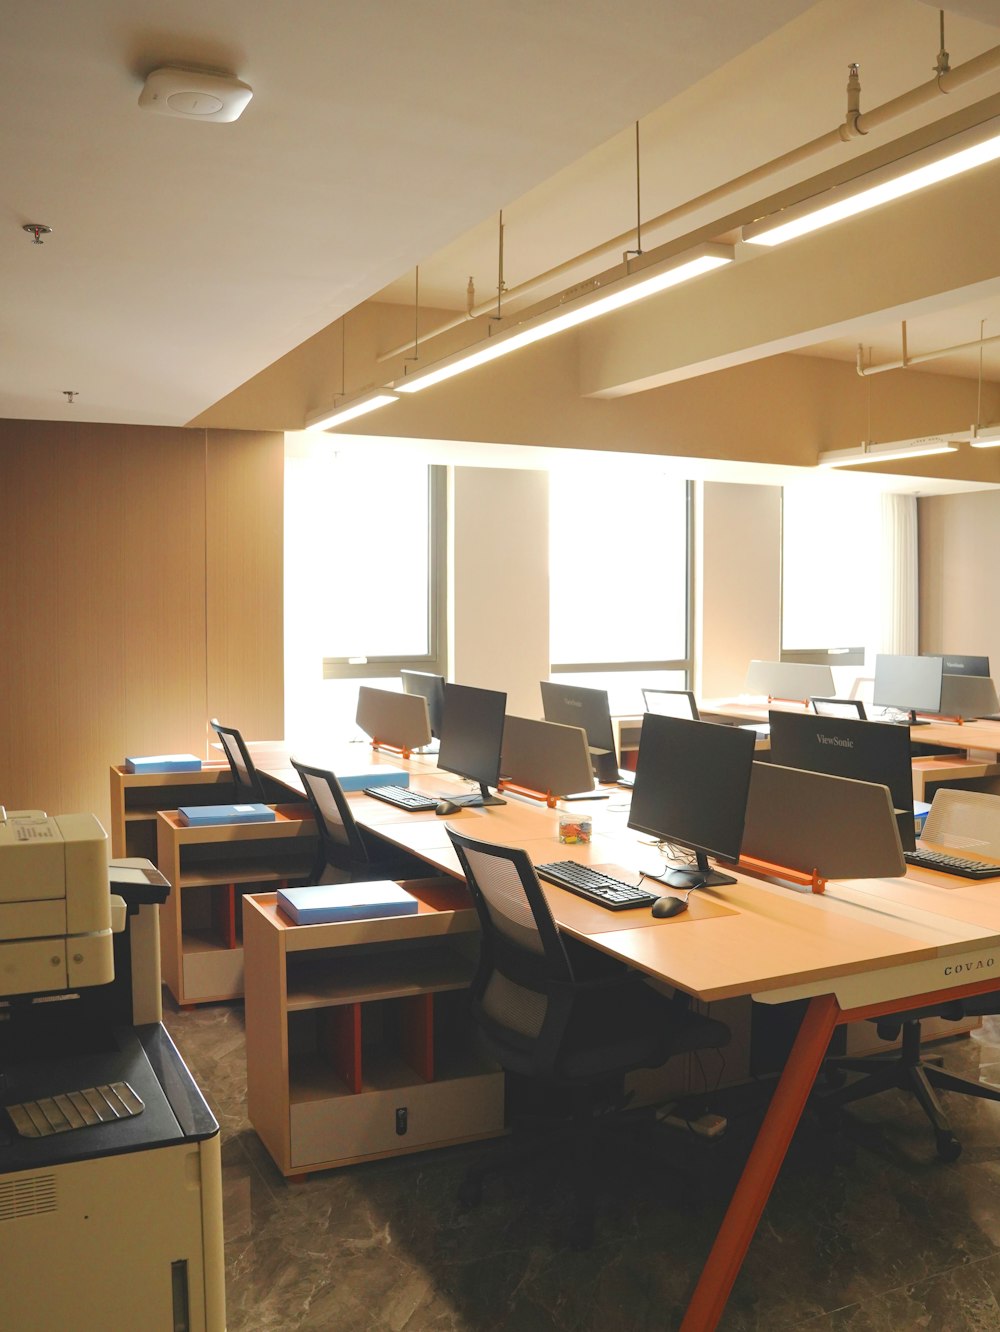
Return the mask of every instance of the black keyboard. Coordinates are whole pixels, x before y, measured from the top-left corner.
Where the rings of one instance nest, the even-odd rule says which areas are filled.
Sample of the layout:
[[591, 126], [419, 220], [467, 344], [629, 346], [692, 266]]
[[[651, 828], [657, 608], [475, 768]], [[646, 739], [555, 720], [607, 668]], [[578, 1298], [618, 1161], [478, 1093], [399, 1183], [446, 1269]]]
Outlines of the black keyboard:
[[386, 802], [400, 809], [412, 812], [435, 810], [440, 799], [427, 796], [400, 786], [386, 785], [365, 788], [363, 793], [367, 795]]
[[657, 895], [574, 861], [561, 861], [535, 866], [536, 873], [541, 878], [610, 910], [620, 910], [651, 905], [657, 899]]
[[908, 864], [970, 879], [986, 879], [1000, 877], [1000, 864], [991, 864], [929, 849], [904, 852], [904, 859]]

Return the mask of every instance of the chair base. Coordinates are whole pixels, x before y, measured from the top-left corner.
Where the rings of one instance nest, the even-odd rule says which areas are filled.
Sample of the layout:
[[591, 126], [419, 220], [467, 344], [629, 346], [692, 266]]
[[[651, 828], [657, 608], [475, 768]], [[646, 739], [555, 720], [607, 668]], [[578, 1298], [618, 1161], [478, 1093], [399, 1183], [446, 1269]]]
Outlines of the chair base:
[[1000, 1102], [1000, 1091], [955, 1075], [938, 1066], [939, 1061], [922, 1059], [920, 1053], [920, 1023], [912, 1020], [902, 1025], [902, 1047], [898, 1053], [865, 1058], [837, 1058], [829, 1060], [827, 1066], [832, 1069], [861, 1072], [864, 1076], [852, 1083], [818, 1097], [818, 1109], [825, 1119], [849, 1104], [893, 1088], [908, 1092], [916, 1098], [932, 1126], [938, 1157], [945, 1161], [957, 1160], [963, 1148], [952, 1130], [946, 1114], [936, 1094], [936, 1090], [944, 1090]]
[[490, 1156], [469, 1167], [459, 1188], [458, 1200], [460, 1208], [471, 1209], [482, 1202], [485, 1180], [499, 1172], [530, 1165], [542, 1157], [551, 1159], [555, 1152], [563, 1152], [571, 1183], [567, 1191], [571, 1208], [568, 1229], [568, 1242], [571, 1249], [583, 1252], [593, 1243], [595, 1224], [594, 1156], [599, 1131], [621, 1122], [621, 1113], [628, 1101], [620, 1082], [614, 1086], [563, 1088], [557, 1090], [569, 1093], [568, 1115], [555, 1119], [547, 1119], [543, 1127], [530, 1127], [526, 1122], [522, 1130], [523, 1140], [504, 1150], [491, 1152]]

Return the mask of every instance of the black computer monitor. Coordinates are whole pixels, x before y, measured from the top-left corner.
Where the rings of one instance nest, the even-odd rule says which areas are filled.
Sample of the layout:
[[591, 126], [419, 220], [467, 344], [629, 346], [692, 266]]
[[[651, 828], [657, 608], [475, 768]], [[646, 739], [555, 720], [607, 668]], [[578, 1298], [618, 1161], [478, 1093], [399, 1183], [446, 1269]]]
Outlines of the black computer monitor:
[[913, 850], [915, 845], [910, 739], [908, 730], [875, 722], [843, 718], [831, 718], [771, 710], [771, 760], [779, 765], [884, 785], [889, 789], [904, 850]]
[[540, 684], [545, 721], [581, 727], [586, 731], [594, 772], [599, 781], [614, 782], [618, 781], [619, 769], [607, 691], [588, 687], [561, 684], [544, 680]]
[[489, 792], [488, 787], [497, 785], [499, 778], [507, 694], [502, 692], [445, 682], [444, 687], [444, 717], [437, 767], [479, 783], [480, 793], [474, 796], [448, 797], [453, 803], [469, 806], [506, 804], [504, 800]]
[[957, 674], [990, 677], [989, 656], [953, 654], [940, 654], [932, 653], [921, 655], [939, 657], [943, 660], [943, 674]]
[[940, 710], [943, 666], [941, 657], [880, 654], [876, 656], [873, 696], [873, 705], [899, 709], [909, 712], [909, 724], [917, 724], [916, 712], [936, 713]]
[[440, 739], [444, 712], [444, 690], [445, 680], [443, 676], [425, 672], [404, 669], [400, 672], [404, 693], [411, 695], [420, 695], [427, 700], [432, 737]]
[[697, 888], [735, 883], [733, 877], [711, 870], [707, 860], [708, 854], [730, 860], [739, 859], [756, 739], [754, 734], [736, 727], [646, 713], [643, 720], [628, 826], [660, 841], [679, 845], [696, 852], [697, 868], [671, 870], [664, 881], [673, 888]]

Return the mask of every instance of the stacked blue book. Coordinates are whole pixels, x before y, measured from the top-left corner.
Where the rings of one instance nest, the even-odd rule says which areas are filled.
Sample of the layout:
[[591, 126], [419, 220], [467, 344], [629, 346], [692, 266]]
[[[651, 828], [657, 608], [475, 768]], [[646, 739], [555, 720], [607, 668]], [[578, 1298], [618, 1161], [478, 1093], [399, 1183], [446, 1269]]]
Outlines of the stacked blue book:
[[229, 804], [179, 807], [177, 811], [179, 822], [188, 826], [207, 826], [225, 824], [275, 822], [275, 811], [263, 803], [243, 803], [241, 804]]
[[279, 890], [277, 894], [278, 907], [298, 925], [317, 924], [416, 914], [418, 909], [418, 900], [393, 881], [373, 881], [364, 883], [301, 887]]
[[153, 773], [198, 771], [202, 770], [202, 760], [192, 754], [181, 753], [179, 754], [169, 754], [126, 757], [124, 764], [125, 771], [129, 773]]

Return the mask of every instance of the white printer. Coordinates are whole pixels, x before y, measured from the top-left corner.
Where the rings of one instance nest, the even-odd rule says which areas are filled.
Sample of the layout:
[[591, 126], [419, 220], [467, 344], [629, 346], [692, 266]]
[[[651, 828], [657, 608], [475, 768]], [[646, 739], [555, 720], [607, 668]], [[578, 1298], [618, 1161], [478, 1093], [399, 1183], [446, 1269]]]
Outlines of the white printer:
[[51, 817], [38, 810], [7, 813], [0, 806], [0, 997], [107, 984], [114, 978], [112, 929], [125, 929], [125, 902], [109, 890], [106, 832], [92, 814], [74, 814]]
[[22, 1332], [51, 1332], [55, 1327], [94, 1332], [110, 1327], [156, 1332], [225, 1332], [225, 1312], [219, 1126], [161, 1023], [158, 912], [170, 885], [147, 860], [108, 861], [105, 829], [92, 814], [48, 815], [39, 810], [0, 812], [0, 1215], [4, 1228], [0, 1294], [3, 1325]]

